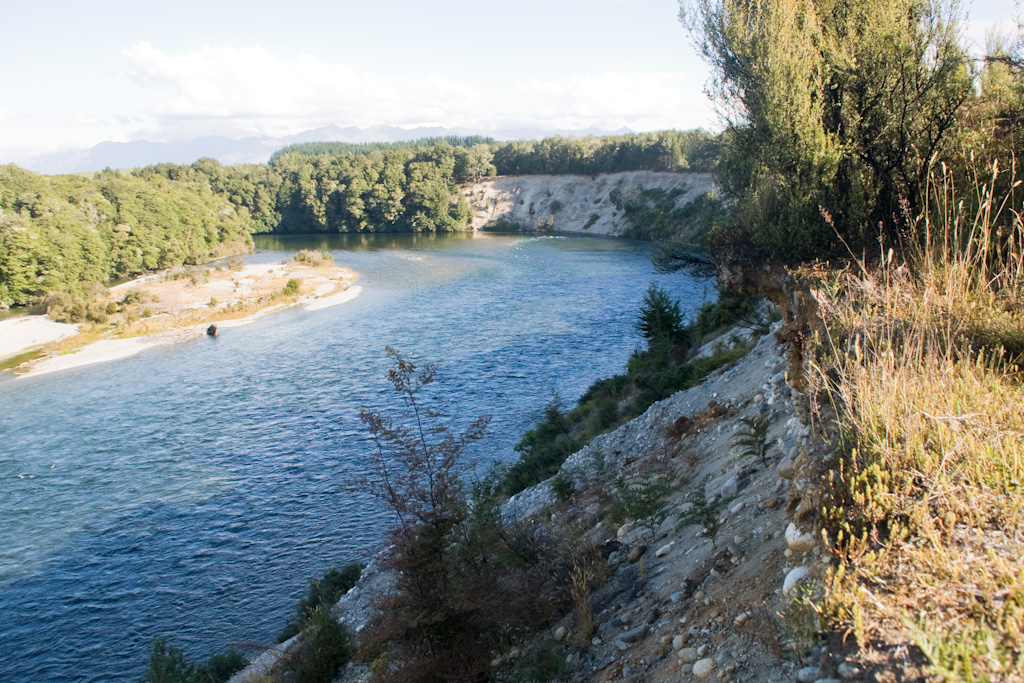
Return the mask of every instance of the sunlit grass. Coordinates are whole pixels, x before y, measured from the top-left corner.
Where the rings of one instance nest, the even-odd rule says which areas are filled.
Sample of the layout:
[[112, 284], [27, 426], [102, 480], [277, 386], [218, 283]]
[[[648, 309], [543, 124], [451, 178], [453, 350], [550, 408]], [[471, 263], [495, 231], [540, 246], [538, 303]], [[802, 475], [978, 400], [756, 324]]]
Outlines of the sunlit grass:
[[829, 533], [842, 563], [828, 585], [826, 609], [836, 626], [854, 633], [862, 646], [876, 639], [916, 644], [928, 659], [931, 674], [949, 680], [1024, 680], [1024, 397], [1019, 364], [1024, 348], [1022, 224], [1015, 207], [991, 197], [995, 170], [988, 184], [978, 183], [973, 203], [980, 208], [968, 215], [947, 174], [933, 188], [931, 210], [913, 226], [923, 243], [907, 248], [898, 262], [892, 249], [876, 268], [863, 263], [824, 280], [816, 290], [829, 338], [820, 368], [823, 388], [840, 413], [840, 465], [830, 484], [835, 506], [824, 511]]

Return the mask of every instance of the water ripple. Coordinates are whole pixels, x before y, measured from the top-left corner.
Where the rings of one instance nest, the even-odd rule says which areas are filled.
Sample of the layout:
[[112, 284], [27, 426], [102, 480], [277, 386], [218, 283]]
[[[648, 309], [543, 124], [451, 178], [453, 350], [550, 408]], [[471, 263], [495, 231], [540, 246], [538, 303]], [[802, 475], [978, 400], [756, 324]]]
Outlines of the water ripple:
[[253, 261], [273, 262], [302, 248], [330, 248], [337, 262], [361, 272], [362, 296], [342, 306], [315, 312], [289, 310], [212, 338], [159, 347], [118, 362], [16, 381], [0, 376], [0, 654], [5, 680], [90, 681], [131, 680], [142, 674], [153, 637], [167, 635], [194, 657], [204, 657], [240, 641], [272, 641], [311, 579], [335, 564], [372, 555], [379, 548], [386, 517], [371, 498], [347, 488], [367, 471], [368, 440], [357, 417], [360, 405], [381, 408], [395, 405], [383, 379], [388, 364], [382, 348], [390, 343], [413, 358], [440, 362], [440, 385], [430, 398], [456, 422], [484, 412], [496, 416], [475, 452], [483, 460], [510, 460], [518, 437], [538, 419], [554, 388], [568, 403], [597, 378], [619, 372], [637, 343], [634, 320], [648, 282], [656, 279], [692, 309], [700, 304], [707, 283], [654, 274], [642, 246], [618, 240], [493, 236], [437, 238], [386, 235], [320, 239], [265, 238]]

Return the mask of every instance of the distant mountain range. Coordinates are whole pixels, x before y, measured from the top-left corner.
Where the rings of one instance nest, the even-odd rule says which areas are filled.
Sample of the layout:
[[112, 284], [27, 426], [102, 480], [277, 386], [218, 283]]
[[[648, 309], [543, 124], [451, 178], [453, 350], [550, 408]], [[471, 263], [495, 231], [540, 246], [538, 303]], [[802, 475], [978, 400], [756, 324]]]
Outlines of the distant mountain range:
[[360, 143], [365, 142], [393, 142], [419, 139], [425, 137], [481, 135], [501, 140], [524, 139], [538, 139], [555, 135], [574, 137], [593, 135], [619, 135], [634, 132], [626, 127], [613, 132], [594, 129], [545, 131], [538, 129], [512, 129], [490, 132], [460, 128], [422, 127], [407, 129], [391, 126], [377, 126], [364, 129], [353, 126], [343, 127], [331, 125], [289, 136], [281, 137], [252, 137], [237, 139], [215, 136], [198, 138], [189, 141], [165, 143], [144, 141], [122, 142], [102, 142], [89, 149], [55, 153], [16, 163], [32, 171], [47, 174], [56, 174], [95, 171], [107, 168], [131, 168], [166, 162], [180, 164], [190, 164], [200, 158], [212, 157], [227, 165], [243, 163], [265, 163], [276, 150], [294, 143], [329, 141]]

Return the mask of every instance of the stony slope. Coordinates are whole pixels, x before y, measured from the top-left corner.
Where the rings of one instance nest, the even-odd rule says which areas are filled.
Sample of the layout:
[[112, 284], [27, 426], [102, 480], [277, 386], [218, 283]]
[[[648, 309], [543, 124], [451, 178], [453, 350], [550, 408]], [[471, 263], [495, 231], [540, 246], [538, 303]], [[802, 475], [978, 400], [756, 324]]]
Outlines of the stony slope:
[[[597, 633], [588, 641], [577, 637], [574, 616], [568, 615], [495, 662], [496, 678], [503, 681], [516, 660], [545, 639], [554, 638], [569, 667], [561, 680], [584, 681], [828, 681], [827, 673], [837, 676], [837, 664], [818, 648], [805, 649], [803, 662], [792, 651], [812, 634], [800, 631], [799, 621], [781, 617], [802, 581], [826, 569], [830, 561], [812, 535], [793, 527], [786, 513], [794, 508], [804, 482], [791, 482], [794, 455], [813, 449], [811, 430], [798, 419], [786, 377], [788, 348], [769, 333], [740, 361], [709, 376], [703, 384], [657, 403], [638, 418], [596, 439], [567, 460], [562, 471], [574, 481], [575, 493], [566, 501], [557, 501], [550, 479], [513, 497], [502, 509], [505, 520], [554, 528], [576, 527], [606, 554], [606, 581], [591, 597]], [[612, 523], [608, 491], [618, 475], [634, 480], [654, 476], [671, 485], [664, 509], [666, 517], [653, 534], [639, 522]], [[373, 598], [388, 590], [388, 576], [370, 566], [358, 586], [340, 600], [339, 618], [358, 634], [367, 623]], [[756, 415], [770, 419], [768, 467], [733, 445], [743, 419]], [[704, 490], [707, 502], [722, 501], [714, 543], [701, 525], [688, 522], [696, 490]], [[347, 683], [368, 678], [366, 666], [352, 665], [338, 679]], [[234, 680], [255, 680], [255, 670]], [[857, 673], [845, 666], [841, 671], [852, 679]]]

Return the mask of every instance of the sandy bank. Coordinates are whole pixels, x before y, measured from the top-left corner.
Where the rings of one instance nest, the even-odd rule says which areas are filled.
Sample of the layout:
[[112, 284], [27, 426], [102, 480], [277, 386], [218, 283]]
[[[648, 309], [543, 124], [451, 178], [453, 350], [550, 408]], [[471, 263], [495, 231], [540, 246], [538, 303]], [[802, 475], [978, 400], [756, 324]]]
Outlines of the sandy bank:
[[0, 321], [0, 358], [11, 356], [74, 335], [78, 333], [78, 325], [68, 324], [55, 322], [44, 316], [27, 316]]
[[[310, 310], [319, 310], [350, 301], [361, 293], [361, 287], [351, 286], [358, 276], [350, 270], [327, 264], [311, 266], [288, 261], [283, 263], [251, 264], [238, 271], [209, 268], [173, 278], [163, 273], [149, 275], [112, 287], [103, 301], [119, 310], [109, 323], [108, 337], [65, 353], [53, 350], [45, 357], [20, 366], [14, 371], [19, 377], [34, 376], [128, 357], [157, 345], [194, 339], [203, 336], [212, 321], [222, 330], [242, 326], [272, 312], [298, 305]], [[0, 358], [29, 350], [73, 336], [80, 326], [53, 322], [44, 315], [0, 322]], [[297, 295], [281, 294], [292, 279], [300, 281]]]

